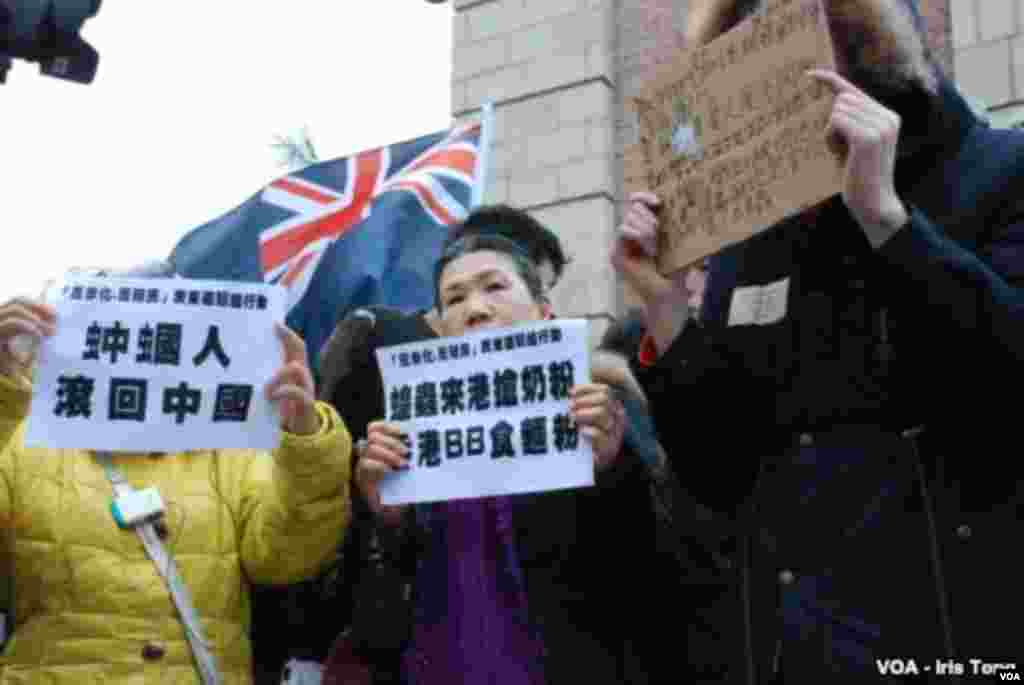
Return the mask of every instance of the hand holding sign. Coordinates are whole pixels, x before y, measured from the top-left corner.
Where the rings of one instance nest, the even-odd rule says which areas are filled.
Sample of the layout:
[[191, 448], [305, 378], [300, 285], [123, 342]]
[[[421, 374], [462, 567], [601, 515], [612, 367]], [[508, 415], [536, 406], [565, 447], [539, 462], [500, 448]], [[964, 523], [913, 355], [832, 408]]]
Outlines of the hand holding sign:
[[600, 471], [610, 467], [621, 450], [625, 432], [626, 420], [624, 407], [620, 401], [613, 397], [608, 386], [602, 383], [591, 383], [573, 387], [570, 391], [570, 413], [582, 435], [590, 441], [594, 455], [595, 468]]
[[367, 431], [367, 438], [365, 450], [359, 457], [356, 467], [356, 483], [372, 511], [376, 513], [397, 513], [401, 507], [390, 507], [382, 505], [379, 489], [379, 484], [386, 474], [399, 470], [409, 469], [408, 455], [410, 450], [403, 441], [403, 434], [398, 424], [384, 421], [374, 421], [369, 424]]
[[[390, 505], [484, 497], [590, 486], [594, 483], [595, 460], [602, 467], [610, 462], [618, 431], [615, 404], [603, 386], [592, 384], [585, 320], [541, 321], [510, 327], [486, 327], [463, 336], [424, 340], [375, 350], [384, 383], [387, 424], [382, 421], [370, 425], [363, 467], [357, 467], [357, 481], [371, 503]], [[592, 426], [588, 440], [581, 429]], [[592, 447], [603, 451], [597, 460]]]
[[908, 220], [907, 210], [896, 193], [894, 182], [895, 160], [901, 120], [899, 116], [876, 101], [834, 71], [812, 70], [810, 76], [829, 85], [837, 94], [828, 126], [827, 137], [844, 167], [843, 196], [845, 204], [876, 248]]
[[0, 306], [0, 374], [11, 377], [31, 361], [24, 357], [23, 350], [17, 350], [15, 341], [19, 339], [29, 339], [35, 348], [43, 338], [55, 334], [56, 313], [53, 307], [24, 298], [16, 298]]
[[278, 402], [283, 428], [290, 433], [297, 435], [309, 435], [317, 432], [320, 427], [320, 419], [315, 407], [315, 396], [313, 379], [308, 366], [305, 343], [298, 335], [278, 322], [275, 326], [275, 331], [283, 346], [285, 355], [282, 367], [275, 375], [267, 386], [266, 392], [269, 400]]
[[634, 255], [637, 251], [648, 257], [655, 257], [657, 253], [657, 238], [658, 220], [655, 213], [661, 206], [661, 202], [657, 196], [652, 193], [644, 191], [640, 191], [630, 194], [630, 205], [620, 230], [620, 236], [625, 247]]
[[663, 229], [654, 211], [661, 203], [658, 197], [646, 191], [631, 193], [630, 204], [623, 222], [618, 229], [618, 235], [611, 257], [612, 264], [632, 288], [644, 301], [648, 328], [659, 350], [664, 351], [683, 327], [689, 316], [689, 303], [693, 295], [686, 286], [687, 269], [678, 270], [667, 276], [659, 272], [658, 232]]
[[[595, 470], [601, 471], [611, 466], [622, 448], [626, 425], [625, 411], [622, 403], [613, 396], [608, 386], [602, 383], [588, 383], [572, 387], [568, 392], [571, 418], [592, 447]], [[401, 506], [386, 506], [381, 503], [379, 484], [387, 474], [410, 469], [408, 457], [410, 450], [404, 441], [405, 436], [397, 422], [375, 421], [368, 425], [366, 446], [356, 466], [356, 483], [373, 512], [395, 517], [402, 510]]]
[[619, 227], [617, 239], [611, 257], [613, 264], [628, 280], [632, 288], [647, 302], [663, 299], [672, 299], [674, 290], [672, 281], [661, 274], [657, 267], [659, 222], [654, 212], [661, 204], [658, 197], [648, 192], [635, 192], [630, 195], [630, 205], [623, 222]]
[[662, 274], [686, 267], [839, 193], [842, 180], [821, 133], [830, 119], [834, 95], [825, 82], [804, 76], [811, 69], [834, 69], [834, 52], [823, 0], [786, 0], [767, 3], [715, 40], [683, 50], [675, 60], [663, 66], [635, 100], [637, 117], [637, 142], [624, 150], [624, 177], [626, 190], [650, 190], [658, 194], [663, 204], [660, 219], [665, 229], [659, 239], [658, 262]]

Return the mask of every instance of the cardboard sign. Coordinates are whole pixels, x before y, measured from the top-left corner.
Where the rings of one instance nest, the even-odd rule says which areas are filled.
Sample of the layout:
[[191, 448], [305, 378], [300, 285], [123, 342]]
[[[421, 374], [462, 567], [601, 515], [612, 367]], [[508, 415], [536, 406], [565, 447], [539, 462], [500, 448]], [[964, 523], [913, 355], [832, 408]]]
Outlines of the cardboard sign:
[[665, 203], [660, 216], [664, 227], [659, 268], [666, 273], [689, 265], [840, 192], [843, 171], [826, 143], [826, 130], [835, 97], [829, 87], [805, 75], [812, 68], [834, 69], [833, 49], [821, 0], [769, 0], [761, 10], [712, 42], [685, 52], [632, 102], [639, 120], [640, 141], [626, 149], [626, 191], [649, 190]]
[[82, 277], [69, 279], [47, 291], [47, 303], [57, 308], [57, 333], [41, 343], [26, 437], [27, 446], [123, 451], [175, 451], [206, 448], [277, 448], [280, 436], [280, 419], [263, 391], [283, 362], [283, 348], [273, 329], [284, 317], [285, 290], [278, 286], [175, 279], [123, 279]]
[[557, 320], [513, 328], [493, 329], [457, 338], [444, 338], [379, 349], [377, 354], [386, 392], [387, 420], [398, 422], [409, 438], [410, 470], [388, 474], [380, 486], [382, 504], [399, 504], [468, 498], [588, 486], [594, 483], [593, 455], [588, 441], [581, 436], [568, 411], [568, 393], [571, 387], [589, 382], [588, 331], [584, 320]]

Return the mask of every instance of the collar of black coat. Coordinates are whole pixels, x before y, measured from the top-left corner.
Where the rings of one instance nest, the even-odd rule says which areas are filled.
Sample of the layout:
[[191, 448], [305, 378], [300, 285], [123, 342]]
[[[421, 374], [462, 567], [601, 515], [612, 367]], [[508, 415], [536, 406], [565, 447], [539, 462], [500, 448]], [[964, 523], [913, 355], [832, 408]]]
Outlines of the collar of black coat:
[[950, 148], [959, 147], [972, 128], [981, 122], [950, 80], [943, 78], [939, 82], [938, 92], [933, 95], [919, 88], [912, 89], [905, 94], [889, 97], [882, 95], [878, 97], [880, 102], [901, 116], [900, 158], [909, 160], [942, 153]]
[[901, 116], [901, 125], [896, 183], [898, 188], [914, 184], [922, 177], [939, 166], [941, 161], [959, 149], [972, 129], [981, 123], [967, 102], [948, 79], [941, 78], [938, 91], [935, 95], [916, 88], [902, 94], [890, 96], [877, 96], [880, 102]]

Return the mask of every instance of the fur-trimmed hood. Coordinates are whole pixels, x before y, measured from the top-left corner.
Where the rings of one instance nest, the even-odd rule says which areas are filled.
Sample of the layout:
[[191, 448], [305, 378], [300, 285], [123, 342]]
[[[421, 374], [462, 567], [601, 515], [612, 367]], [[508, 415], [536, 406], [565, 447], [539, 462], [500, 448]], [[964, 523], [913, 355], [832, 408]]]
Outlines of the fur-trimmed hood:
[[[937, 92], [939, 76], [924, 35], [922, 18], [910, 0], [823, 0], [837, 52], [846, 53], [856, 51], [862, 63], [879, 74], [889, 74], [890, 86], [900, 87], [914, 84], [933, 94]], [[763, 6], [763, 0], [691, 0], [686, 32], [687, 44], [694, 46], [709, 42], [730, 29]]]

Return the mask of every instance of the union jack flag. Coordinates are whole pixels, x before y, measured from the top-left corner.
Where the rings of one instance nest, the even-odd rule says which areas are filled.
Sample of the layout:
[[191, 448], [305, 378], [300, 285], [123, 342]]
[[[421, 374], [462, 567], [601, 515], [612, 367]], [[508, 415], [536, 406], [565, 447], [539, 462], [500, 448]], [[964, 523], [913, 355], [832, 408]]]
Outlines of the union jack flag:
[[341, 314], [357, 307], [379, 303], [411, 311], [433, 305], [432, 267], [440, 252], [448, 227], [464, 218], [480, 196], [483, 180], [482, 147], [484, 123], [477, 123], [317, 164], [276, 180], [234, 210], [188, 233], [174, 249], [170, 258], [177, 272], [186, 277], [278, 283], [288, 289], [288, 325], [305, 337], [312, 362]]

